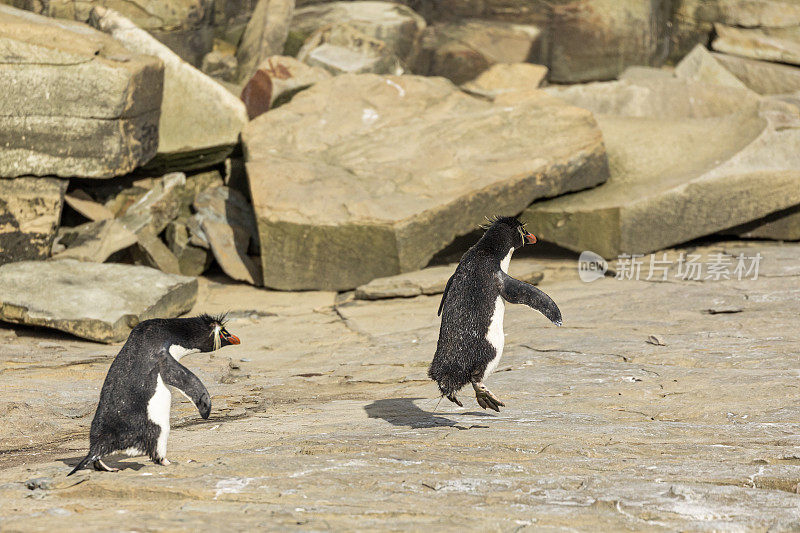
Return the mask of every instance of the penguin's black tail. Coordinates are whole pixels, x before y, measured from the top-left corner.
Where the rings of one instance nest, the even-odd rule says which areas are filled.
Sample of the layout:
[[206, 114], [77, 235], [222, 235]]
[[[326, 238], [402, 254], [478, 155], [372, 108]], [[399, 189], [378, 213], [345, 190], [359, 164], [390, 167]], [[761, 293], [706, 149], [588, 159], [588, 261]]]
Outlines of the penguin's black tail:
[[79, 462], [67, 476], [67, 477], [72, 475], [77, 471], [83, 468], [88, 464], [93, 461], [97, 459], [94, 453], [90, 452], [86, 457]]

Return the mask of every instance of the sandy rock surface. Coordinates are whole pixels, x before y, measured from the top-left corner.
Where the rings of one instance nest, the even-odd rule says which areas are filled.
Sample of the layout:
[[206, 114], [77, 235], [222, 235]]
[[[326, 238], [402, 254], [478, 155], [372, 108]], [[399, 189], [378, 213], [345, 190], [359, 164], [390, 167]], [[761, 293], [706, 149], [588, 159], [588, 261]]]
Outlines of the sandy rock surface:
[[[424, 376], [436, 343], [438, 296], [336, 305], [334, 292], [279, 293], [203, 280], [196, 311], [231, 310], [229, 329], [244, 342], [213, 354], [194, 354], [181, 360], [203, 380], [213, 397], [212, 417], [204, 422], [184, 397], [175, 393], [167, 468], [137, 457], [109, 462], [124, 468], [119, 474], [83, 471], [68, 479], [64, 476], [86, 450], [88, 429], [104, 374], [120, 346], [102, 346], [26, 328], [0, 328], [0, 384], [8, 393], [2, 407], [0, 470], [0, 526], [4, 530], [49, 531], [55, 519], [63, 530], [152, 527], [175, 529], [266, 528], [404, 529], [557, 527], [584, 530], [782, 530], [800, 527], [797, 464], [800, 451], [795, 322], [800, 309], [800, 245], [722, 243], [669, 254], [762, 253], [758, 280], [664, 282], [605, 279], [583, 284], [575, 275], [539, 285], [559, 303], [566, 325], [557, 329], [528, 307], [508, 306], [506, 314], [506, 354], [488, 385], [508, 406], [498, 415], [480, 410], [467, 390], [461, 394], [465, 409], [437, 400], [434, 384]], [[739, 309], [715, 315], [704, 309]], [[646, 342], [657, 335], [663, 346]]]

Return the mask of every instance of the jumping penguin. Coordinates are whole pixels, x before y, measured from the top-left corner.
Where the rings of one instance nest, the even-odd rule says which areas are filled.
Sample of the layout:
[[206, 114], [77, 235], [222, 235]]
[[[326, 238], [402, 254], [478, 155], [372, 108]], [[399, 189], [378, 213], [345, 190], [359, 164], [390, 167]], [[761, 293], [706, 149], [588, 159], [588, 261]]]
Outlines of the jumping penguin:
[[429, 377], [437, 382], [442, 395], [460, 406], [464, 406], [456, 397], [456, 392], [468, 383], [472, 383], [478, 404], [484, 409], [489, 408], [499, 412], [499, 407], [506, 405], [484, 386], [484, 381], [496, 368], [502, 355], [504, 344], [503, 320], [505, 307], [504, 301], [527, 305], [543, 314], [557, 326], [562, 324], [561, 312], [550, 297], [532, 285], [513, 278], [507, 274], [513, 252], [527, 244], [534, 244], [537, 238], [525, 230], [523, 224], [513, 217], [495, 217], [480, 240], [465, 253], [454, 273], [448, 281], [438, 311], [442, 318], [437, 348], [428, 373]]
[[109, 467], [101, 460], [104, 456], [123, 451], [130, 456], [148, 455], [154, 463], [166, 466], [171, 463], [166, 459], [167, 441], [170, 429], [171, 394], [166, 385], [173, 386], [194, 402], [202, 417], [207, 420], [211, 409], [211, 401], [207, 390], [199, 378], [178, 362], [182, 356], [192, 353], [213, 351], [227, 345], [240, 344], [240, 340], [225, 329], [225, 315], [215, 316], [204, 315], [188, 318], [146, 320], [134, 327], [125, 344], [110, 366], [102, 388], [98, 407], [91, 425], [89, 454], [67, 475], [71, 475], [91, 462], [96, 470], [115, 471], [119, 469]]

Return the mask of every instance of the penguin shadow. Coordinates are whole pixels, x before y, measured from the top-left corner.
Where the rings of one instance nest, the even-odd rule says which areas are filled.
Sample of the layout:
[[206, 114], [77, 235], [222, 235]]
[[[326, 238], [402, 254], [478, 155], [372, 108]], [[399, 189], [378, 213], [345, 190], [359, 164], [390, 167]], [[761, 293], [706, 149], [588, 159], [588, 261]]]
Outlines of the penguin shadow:
[[[103, 457], [103, 463], [112, 468], [117, 468], [121, 471], [128, 470], [138, 471], [146, 466], [146, 464], [131, 460], [129, 457], [123, 454], [116, 454]], [[78, 456], [59, 459], [58, 461], [73, 469], [85, 456]], [[90, 463], [86, 468], [87, 470], [95, 471]], [[77, 473], [84, 472], [84, 470], [82, 470]]]
[[459, 422], [447, 417], [451, 416], [456, 417], [470, 416], [493, 417], [490, 414], [476, 411], [459, 413], [449, 413], [445, 416], [426, 411], [417, 406], [413, 401], [424, 398], [393, 398], [389, 399], [377, 400], [365, 406], [364, 409], [369, 418], [380, 418], [395, 426], [417, 429], [442, 426], [455, 428], [461, 430], [491, 427], [486, 425], [464, 425]]

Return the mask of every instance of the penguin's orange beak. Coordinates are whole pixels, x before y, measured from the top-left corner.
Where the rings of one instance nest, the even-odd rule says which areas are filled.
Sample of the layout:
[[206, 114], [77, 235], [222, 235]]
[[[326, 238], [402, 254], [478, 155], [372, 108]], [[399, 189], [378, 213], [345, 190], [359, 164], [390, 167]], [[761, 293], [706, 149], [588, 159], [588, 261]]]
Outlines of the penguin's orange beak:
[[537, 242], [537, 238], [533, 234], [529, 233], [525, 233], [525, 240], [526, 244], [534, 244]]
[[241, 343], [240, 339], [236, 336], [231, 334], [226, 339], [229, 343], [233, 345], [237, 345], [241, 344]]

